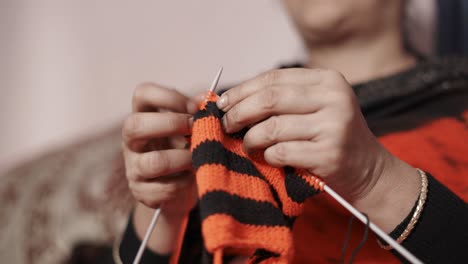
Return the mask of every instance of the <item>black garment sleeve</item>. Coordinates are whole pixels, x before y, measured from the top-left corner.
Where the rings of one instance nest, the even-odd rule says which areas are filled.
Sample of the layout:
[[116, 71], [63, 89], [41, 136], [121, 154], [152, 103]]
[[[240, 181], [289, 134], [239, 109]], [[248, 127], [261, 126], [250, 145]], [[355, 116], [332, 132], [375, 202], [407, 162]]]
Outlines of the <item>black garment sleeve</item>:
[[[185, 232], [179, 257], [179, 263], [189, 263], [193, 264], [200, 263], [211, 263], [211, 259], [205, 251], [203, 245], [200, 224], [200, 219], [198, 205], [191, 210]], [[140, 239], [138, 237], [134, 228], [132, 215], [130, 215], [127, 226], [124, 232], [119, 249], [119, 253], [123, 264], [132, 263], [135, 256], [141, 243]], [[146, 248], [140, 263], [143, 264], [157, 264], [161, 263], [165, 264], [170, 262], [170, 255], [160, 255]]]
[[[129, 218], [127, 226], [124, 233], [120, 244], [119, 251], [120, 258], [123, 264], [132, 264], [135, 257], [140, 246], [141, 242], [136, 233], [133, 223], [132, 213]], [[146, 248], [141, 259], [141, 264], [169, 264], [171, 255], [161, 255], [154, 252]]]
[[[428, 196], [419, 220], [416, 226], [408, 237], [402, 244], [406, 248], [425, 263], [465, 263], [468, 259], [468, 204], [466, 203], [428, 173]], [[202, 245], [198, 218], [198, 208], [196, 207], [191, 212], [182, 248], [180, 263], [204, 263], [203, 259], [206, 259]], [[119, 248], [120, 258], [124, 264], [132, 263], [141, 242], [138, 238], [133, 226], [132, 217], [130, 217]], [[169, 263], [170, 255], [163, 256], [146, 249], [141, 262], [143, 264]], [[401, 234], [408, 224], [411, 218], [415, 208], [410, 213], [390, 234], [395, 239]], [[399, 255], [395, 250], [391, 251], [400, 258], [403, 263], [405, 259]]]
[[[428, 195], [421, 215], [414, 229], [402, 244], [408, 250], [425, 263], [464, 263], [468, 262], [468, 204], [461, 199], [433, 177], [427, 173], [428, 181]], [[410, 220], [415, 209], [414, 207], [412, 211], [389, 235], [396, 239], [404, 231]], [[399, 257], [402, 262], [406, 263], [405, 259], [399, 255], [396, 251], [392, 250], [393, 253]]]

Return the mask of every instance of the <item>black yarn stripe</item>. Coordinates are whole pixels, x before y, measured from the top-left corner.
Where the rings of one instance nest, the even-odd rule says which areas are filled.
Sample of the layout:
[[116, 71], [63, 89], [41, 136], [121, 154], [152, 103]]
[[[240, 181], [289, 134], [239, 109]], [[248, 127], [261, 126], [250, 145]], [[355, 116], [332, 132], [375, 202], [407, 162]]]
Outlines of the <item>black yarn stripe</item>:
[[288, 223], [292, 219], [285, 219], [285, 217], [279, 209], [274, 207], [271, 203], [263, 201], [256, 201], [252, 199], [245, 198], [222, 191], [214, 191], [207, 193], [200, 198], [201, 216], [202, 221], [211, 215], [216, 214], [225, 214], [229, 215], [239, 222], [245, 224], [268, 226], [282, 226], [289, 227]]
[[206, 104], [206, 108], [202, 110], [199, 110], [194, 116], [194, 121], [210, 116], [213, 116], [219, 119], [221, 119], [224, 115], [225, 113], [217, 107], [215, 103], [213, 102], [209, 102]]
[[253, 261], [251, 262], [254, 264], [258, 264], [265, 260], [269, 259], [270, 258], [279, 257], [280, 255], [280, 254], [273, 252], [267, 250], [262, 248], [258, 248], [251, 257]]
[[[278, 206], [278, 207], [280, 211], [283, 211], [283, 203], [279, 196], [279, 195], [276, 189], [270, 184], [268, 184], [268, 186], [272, 195], [272, 197]], [[287, 217], [286, 214], [285, 217]], [[293, 224], [289, 225], [292, 226], [292, 225]]]
[[194, 149], [192, 153], [192, 157], [193, 165], [196, 170], [201, 166], [207, 164], [219, 164], [225, 166], [228, 170], [261, 178], [261, 179], [265, 180], [264, 176], [261, 174], [250, 160], [228, 150], [223, 146], [221, 142], [213, 140], [208, 140], [201, 143]]
[[[265, 181], [268, 185], [273, 198], [277, 204], [281, 213], [283, 210], [283, 204], [276, 190], [268, 183], [266, 179], [256, 168], [251, 161], [237, 154], [226, 149], [220, 142], [212, 140], [207, 140], [199, 145], [192, 153], [193, 166], [196, 170], [201, 166], [205, 164], [219, 164], [224, 166], [229, 170], [259, 178]], [[285, 167], [285, 175], [291, 174], [292, 176], [302, 181], [304, 185], [299, 187], [304, 187], [312, 190], [307, 190], [307, 198], [318, 192], [297, 175], [295, 173], [294, 169], [290, 167]], [[292, 227], [297, 217], [293, 217], [283, 214], [283, 217], [287, 223], [287, 227]], [[287, 195], [291, 196], [290, 191]]]
[[[225, 112], [219, 109], [214, 102], [208, 102], [205, 109], [201, 110], [198, 111], [194, 116], [194, 121], [201, 119], [206, 117], [213, 116], [219, 119], [220, 119], [224, 116]], [[232, 138], [239, 139], [243, 139], [243, 138], [249, 129], [249, 128], [246, 127], [237, 132], [228, 134], [227, 135]]]
[[291, 167], [284, 167], [285, 179], [285, 185], [288, 196], [294, 201], [298, 203], [302, 203], [308, 198], [320, 192], [318, 189], [316, 189], [308, 183], [301, 177], [297, 174], [295, 169]]

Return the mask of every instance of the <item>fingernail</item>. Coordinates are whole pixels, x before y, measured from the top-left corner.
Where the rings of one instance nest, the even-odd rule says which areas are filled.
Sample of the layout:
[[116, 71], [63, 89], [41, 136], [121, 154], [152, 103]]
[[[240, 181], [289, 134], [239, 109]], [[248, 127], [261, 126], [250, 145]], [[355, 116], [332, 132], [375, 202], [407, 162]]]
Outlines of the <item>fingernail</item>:
[[222, 95], [217, 101], [217, 107], [221, 109], [222, 109], [227, 106], [227, 102], [228, 104], [227, 99], [228, 101], [227, 95]]

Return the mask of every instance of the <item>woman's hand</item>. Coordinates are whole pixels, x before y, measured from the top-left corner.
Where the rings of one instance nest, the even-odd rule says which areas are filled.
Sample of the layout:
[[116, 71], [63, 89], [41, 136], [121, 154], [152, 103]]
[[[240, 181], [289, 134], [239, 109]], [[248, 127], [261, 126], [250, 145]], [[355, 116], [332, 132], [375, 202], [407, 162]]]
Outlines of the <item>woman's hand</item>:
[[[416, 171], [391, 155], [377, 140], [367, 126], [352, 88], [341, 74], [330, 70], [298, 69], [283, 69], [270, 71], [229, 90], [217, 102], [218, 107], [226, 112], [223, 122], [226, 132], [230, 133], [235, 132], [247, 126], [251, 126], [244, 138], [244, 147], [247, 152], [257, 149], [265, 149], [264, 156], [266, 161], [273, 166], [290, 166], [307, 169], [313, 174], [322, 177], [325, 182], [356, 205], [362, 205], [361, 210], [383, 205], [374, 202], [380, 191], [386, 191], [392, 189], [387, 185], [397, 183], [395, 173], [409, 173], [416, 176]], [[414, 203], [418, 193], [416, 189], [414, 199], [410, 203]]]
[[147, 83], [136, 87], [133, 98], [133, 113], [125, 120], [122, 131], [123, 147], [126, 169], [126, 174], [131, 191], [136, 199], [150, 208], [157, 208], [163, 203], [163, 211], [166, 216], [183, 217], [194, 206], [196, 199], [195, 181], [191, 169], [191, 154], [189, 150], [184, 148], [185, 142], [183, 136], [191, 133], [191, 113], [196, 112], [196, 105], [188, 98], [175, 90], [152, 84]]

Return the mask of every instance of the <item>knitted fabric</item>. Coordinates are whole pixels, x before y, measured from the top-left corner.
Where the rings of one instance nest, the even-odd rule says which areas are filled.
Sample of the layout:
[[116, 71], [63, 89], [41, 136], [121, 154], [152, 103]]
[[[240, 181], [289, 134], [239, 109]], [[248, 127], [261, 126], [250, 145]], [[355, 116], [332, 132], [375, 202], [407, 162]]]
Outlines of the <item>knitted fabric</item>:
[[212, 255], [216, 264], [222, 262], [222, 257], [235, 255], [250, 256], [249, 263], [280, 263], [291, 262], [293, 255], [293, 246], [292, 227], [296, 218], [301, 214], [304, 201], [308, 198], [320, 192], [324, 184], [320, 179], [311, 176], [302, 170], [297, 170], [290, 167], [280, 168], [275, 168], [266, 163], [263, 157], [263, 151], [247, 154], [243, 151], [242, 142], [242, 133], [232, 134], [225, 134], [222, 128], [221, 119], [224, 113], [216, 107], [216, 95], [210, 94], [207, 101], [200, 107], [200, 111], [195, 113], [191, 141], [191, 147], [193, 163], [196, 173], [203, 238], [205, 247], [208, 253]]

